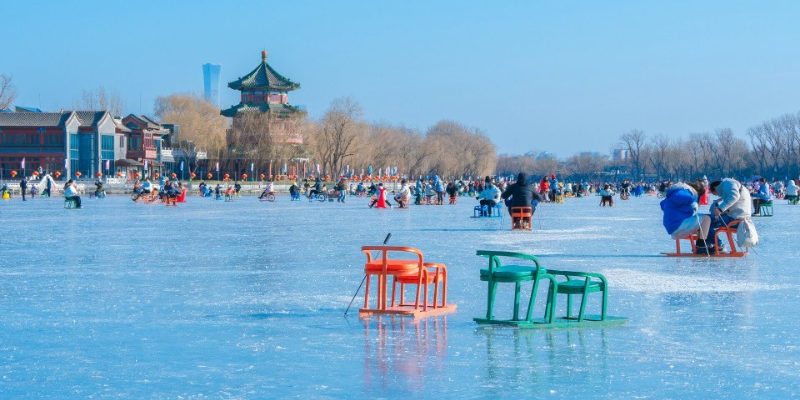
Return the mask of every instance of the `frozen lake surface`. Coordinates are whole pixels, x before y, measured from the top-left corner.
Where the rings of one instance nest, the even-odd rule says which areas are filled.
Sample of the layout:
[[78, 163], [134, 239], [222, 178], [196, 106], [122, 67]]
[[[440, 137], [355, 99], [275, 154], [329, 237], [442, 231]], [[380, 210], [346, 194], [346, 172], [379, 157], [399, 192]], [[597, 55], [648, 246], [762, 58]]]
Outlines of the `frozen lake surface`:
[[[98, 200], [84, 199], [84, 210], [63, 210], [63, 199], [0, 202], [3, 233], [0, 247], [0, 398], [254, 399], [259, 398], [579, 398], [790, 398], [800, 396], [799, 258], [800, 208], [776, 203], [775, 217], [755, 219], [762, 243], [744, 259], [667, 258], [658, 254], [675, 248], [662, 227], [658, 200], [651, 197], [617, 202], [617, 208], [599, 208], [597, 198], [569, 199], [565, 205], [541, 205], [532, 233], [510, 232], [508, 220], [471, 219], [473, 200], [462, 198], [457, 206], [414, 206], [409, 210], [369, 210], [364, 199], [348, 198], [348, 204], [293, 202], [282, 196], [274, 203], [259, 203], [254, 197], [228, 203], [193, 197], [178, 207], [135, 204], [123, 196]], [[485, 259], [475, 256], [476, 249], [515, 250], [541, 255], [546, 267], [603, 272], [610, 281], [609, 314], [630, 318], [623, 327], [526, 331], [503, 327], [479, 328], [471, 319], [485, 314], [486, 283], [477, 278]], [[358, 319], [359, 295], [348, 318], [342, 315], [361, 278], [364, 259], [359, 246], [380, 243], [389, 231], [393, 236], [389, 244], [419, 247], [428, 259], [448, 264], [450, 301], [459, 305], [456, 314], [416, 322], [408, 317]], [[510, 310], [511, 291], [500, 287], [498, 311]]]

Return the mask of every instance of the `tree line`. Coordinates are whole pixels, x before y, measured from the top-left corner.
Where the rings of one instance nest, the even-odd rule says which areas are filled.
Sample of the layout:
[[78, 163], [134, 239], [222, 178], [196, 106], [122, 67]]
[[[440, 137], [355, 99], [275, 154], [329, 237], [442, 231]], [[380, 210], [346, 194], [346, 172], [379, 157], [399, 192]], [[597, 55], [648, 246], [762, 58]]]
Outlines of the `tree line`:
[[[388, 175], [387, 168], [400, 175], [413, 176], [438, 174], [447, 177], [492, 175], [496, 165], [496, 148], [489, 138], [481, 131], [453, 121], [439, 121], [424, 132], [404, 127], [365, 121], [360, 104], [349, 98], [340, 98], [333, 101], [322, 117], [316, 120], [300, 115], [297, 120], [284, 121], [303, 134], [303, 145], [288, 143], [287, 132], [270, 132], [270, 118], [277, 118], [269, 113], [250, 112], [240, 115], [231, 126], [212, 104], [196, 96], [178, 94], [157, 98], [154, 112], [161, 121], [180, 125], [180, 138], [172, 145], [184, 149], [188, 154], [203, 148], [214, 162], [219, 161], [224, 170], [247, 169], [252, 162], [257, 171], [279, 174], [285, 164], [291, 169], [302, 159], [309, 174], [316, 174], [317, 163], [321, 174], [335, 177], [349, 173], [360, 174], [372, 168], [373, 174]], [[287, 173], [300, 174], [296, 169]]]

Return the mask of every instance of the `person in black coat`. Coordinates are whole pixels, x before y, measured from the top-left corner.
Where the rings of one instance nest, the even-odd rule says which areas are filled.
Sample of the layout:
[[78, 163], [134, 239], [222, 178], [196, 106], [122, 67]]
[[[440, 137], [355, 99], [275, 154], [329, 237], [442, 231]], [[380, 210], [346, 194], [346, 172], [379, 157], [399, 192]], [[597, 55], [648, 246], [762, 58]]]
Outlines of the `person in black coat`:
[[21, 190], [22, 198], [23, 201], [26, 201], [27, 179], [23, 176], [19, 184]]
[[511, 207], [532, 207], [532, 212], [535, 208], [534, 201], [541, 201], [542, 199], [533, 186], [527, 182], [527, 177], [525, 173], [520, 172], [515, 183], [508, 186], [501, 196], [505, 201], [509, 214], [511, 213]]

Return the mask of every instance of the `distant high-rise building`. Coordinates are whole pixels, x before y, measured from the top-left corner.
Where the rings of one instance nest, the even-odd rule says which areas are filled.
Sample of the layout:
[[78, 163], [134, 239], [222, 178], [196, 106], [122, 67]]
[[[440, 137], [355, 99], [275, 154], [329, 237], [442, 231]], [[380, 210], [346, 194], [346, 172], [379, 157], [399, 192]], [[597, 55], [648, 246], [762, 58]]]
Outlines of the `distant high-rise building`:
[[203, 65], [204, 95], [205, 100], [213, 104], [219, 108], [220, 107], [219, 88], [219, 78], [221, 69], [220, 65], [207, 63]]

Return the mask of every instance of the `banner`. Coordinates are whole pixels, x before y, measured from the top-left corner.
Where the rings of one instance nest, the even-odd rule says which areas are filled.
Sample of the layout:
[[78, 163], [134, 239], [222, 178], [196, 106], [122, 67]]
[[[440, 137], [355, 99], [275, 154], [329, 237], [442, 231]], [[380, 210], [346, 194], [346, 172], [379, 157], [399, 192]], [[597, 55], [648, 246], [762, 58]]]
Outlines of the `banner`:
[[321, 174], [321, 170], [320, 165], [318, 162], [316, 165], [316, 169], [317, 175], [320, 175]]
[[64, 160], [64, 168], [65, 172], [67, 171], [68, 167], [68, 160], [66, 157]]
[[218, 172], [219, 172], [219, 162], [217, 161], [215, 165], [215, 171]]
[[107, 172], [110, 168], [110, 160], [105, 160], [105, 170], [107, 170]]
[[24, 156], [21, 161], [21, 169], [25, 169], [26, 159]]
[[180, 162], [180, 166], [179, 168], [182, 173], [184, 170], [184, 161], [182, 161]]
[[148, 169], [148, 160], [145, 160], [143, 168], [143, 170], [147, 171]]
[[250, 166], [250, 170], [252, 174], [254, 171], [254, 162], [251, 162]]

